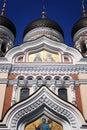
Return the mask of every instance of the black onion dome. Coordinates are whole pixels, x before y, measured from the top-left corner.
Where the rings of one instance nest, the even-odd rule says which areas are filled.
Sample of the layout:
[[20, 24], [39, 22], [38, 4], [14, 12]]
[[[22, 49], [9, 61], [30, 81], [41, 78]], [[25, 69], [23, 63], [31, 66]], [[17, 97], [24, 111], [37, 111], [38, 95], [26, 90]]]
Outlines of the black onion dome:
[[76, 32], [85, 27], [87, 27], [87, 17], [84, 17], [82, 18], [75, 23], [72, 29], [72, 39], [73, 37], [74, 36]]
[[56, 30], [61, 33], [64, 38], [64, 34], [60, 26], [54, 21], [47, 18], [43, 18], [45, 19], [42, 18], [40, 19], [38, 19], [34, 21], [27, 26], [24, 31], [23, 37], [30, 31], [33, 29], [34, 29], [38, 27], [48, 27]]
[[7, 18], [3, 16], [0, 16], [0, 25], [1, 25], [7, 28], [12, 32], [15, 37], [16, 37], [16, 29], [13, 23]]

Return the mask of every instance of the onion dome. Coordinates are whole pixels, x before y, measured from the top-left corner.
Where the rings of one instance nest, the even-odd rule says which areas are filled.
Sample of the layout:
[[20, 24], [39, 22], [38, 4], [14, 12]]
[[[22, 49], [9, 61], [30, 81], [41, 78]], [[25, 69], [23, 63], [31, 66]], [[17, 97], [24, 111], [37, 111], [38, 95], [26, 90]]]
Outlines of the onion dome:
[[47, 18], [44, 19], [38, 19], [34, 21], [26, 27], [25, 32], [24, 30], [24, 35], [26, 35], [26, 33], [27, 33], [33, 29], [37, 28], [38, 27], [46, 27], [54, 29], [62, 34], [63, 38], [64, 36], [63, 32], [60, 26], [54, 21]]
[[81, 29], [87, 27], [87, 17], [84, 17], [82, 18], [75, 23], [72, 29], [72, 37]]
[[[74, 37], [74, 43], [76, 40], [83, 33], [83, 31], [80, 30], [84, 30], [84, 33], [85, 33], [85, 31], [87, 30], [86, 27], [87, 27], [87, 13], [85, 9], [85, 3], [84, 3], [84, 0], [82, 0], [82, 15], [83, 17], [77, 21], [74, 25], [72, 29], [72, 39]], [[76, 33], [78, 32], [78, 34], [75, 36]], [[79, 32], [78, 31], [79, 31]]]
[[[63, 31], [59, 25], [54, 21], [45, 17], [45, 14], [47, 13], [43, 12], [42, 13], [42, 18], [36, 20], [32, 22], [25, 28], [23, 36], [25, 42], [26, 41], [30, 39], [29, 32], [32, 32], [33, 30], [37, 30], [37, 31], [37, 35], [39, 30], [39, 33], [40, 31], [39, 36], [44, 35], [47, 35], [46, 34], [46, 31], [45, 34], [44, 33], [45, 30], [44, 29], [46, 28], [50, 29], [48, 33], [47, 34], [52, 34], [52, 32], [49, 32], [52, 30], [57, 33], [60, 33], [58, 34], [62, 36], [59, 36], [63, 38], [62, 39], [64, 38], [64, 34]], [[36, 32], [35, 35], [34, 34], [34, 31], [32, 35], [34, 36], [36, 35]], [[43, 31], [39, 29], [43, 29], [44, 31]]]
[[3, 16], [0, 16], [0, 25], [5, 27], [11, 31], [13, 34], [15, 38], [16, 36], [16, 29], [13, 23], [7, 18]]
[[16, 29], [14, 25], [9, 19], [5, 17], [5, 10], [6, 4], [6, 0], [2, 1], [4, 2], [3, 5], [3, 7], [1, 11], [0, 20], [0, 57], [1, 57], [5, 56], [6, 52], [12, 48], [13, 47], [13, 43], [15, 39], [16, 35]]

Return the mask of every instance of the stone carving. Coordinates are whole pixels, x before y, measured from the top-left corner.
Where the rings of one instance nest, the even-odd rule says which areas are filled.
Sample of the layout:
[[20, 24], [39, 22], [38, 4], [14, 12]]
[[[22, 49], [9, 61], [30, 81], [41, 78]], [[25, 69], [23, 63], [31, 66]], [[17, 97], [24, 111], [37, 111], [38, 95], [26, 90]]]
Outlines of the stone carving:
[[[18, 123], [22, 117], [26, 117], [25, 116], [30, 114], [36, 110], [41, 107], [41, 109], [43, 109], [44, 112], [45, 110], [42, 108], [46, 107], [49, 109], [51, 109], [51, 111], [54, 111], [58, 116], [58, 114], [62, 116], [71, 124], [72, 128], [77, 128], [77, 124], [78, 124], [75, 116], [72, 111], [72, 108], [70, 111], [70, 108], [68, 108], [67, 104], [66, 107], [59, 101], [52, 97], [50, 97], [50, 95], [46, 90], [44, 86], [42, 90], [39, 94], [39, 96], [37, 95], [33, 98], [35, 99], [31, 99], [31, 101], [26, 101], [26, 105], [24, 104], [21, 108], [20, 104], [19, 106], [16, 112], [16, 110], [13, 110], [12, 114], [13, 113], [12, 115], [11, 113], [11, 119], [8, 118], [10, 118], [10, 114], [8, 117], [7, 121], [10, 126], [11, 123], [11, 130], [16, 130], [18, 125]], [[42, 106], [43, 104], [43, 107]]]

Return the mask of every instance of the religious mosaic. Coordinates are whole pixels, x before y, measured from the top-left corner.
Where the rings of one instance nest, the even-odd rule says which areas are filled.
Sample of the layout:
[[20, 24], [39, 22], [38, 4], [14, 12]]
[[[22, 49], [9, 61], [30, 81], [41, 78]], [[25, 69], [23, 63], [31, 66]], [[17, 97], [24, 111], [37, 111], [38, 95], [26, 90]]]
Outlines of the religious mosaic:
[[29, 55], [29, 62], [59, 62], [59, 58], [58, 54], [53, 53], [43, 50], [43, 51], [33, 54]]
[[59, 123], [57, 123], [54, 121], [45, 116], [42, 116], [42, 117], [31, 123], [26, 125], [25, 130], [63, 130], [62, 124], [61, 126]]

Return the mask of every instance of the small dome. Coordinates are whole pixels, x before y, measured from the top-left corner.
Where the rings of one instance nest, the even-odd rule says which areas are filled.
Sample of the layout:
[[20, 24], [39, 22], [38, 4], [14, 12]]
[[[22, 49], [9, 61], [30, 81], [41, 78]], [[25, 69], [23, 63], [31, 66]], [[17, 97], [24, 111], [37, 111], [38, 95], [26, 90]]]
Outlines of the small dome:
[[85, 27], [87, 27], [87, 17], [84, 17], [82, 18], [75, 23], [72, 29], [72, 39], [75, 34], [77, 32], [81, 29]]
[[63, 32], [61, 28], [56, 22], [51, 20], [47, 18], [40, 18], [42, 19], [38, 19], [34, 21], [25, 28], [24, 32], [23, 37], [30, 31], [33, 29], [40, 27], [46, 27], [51, 28], [61, 33], [63, 37], [64, 37], [64, 36]]
[[12, 32], [15, 37], [16, 37], [16, 29], [13, 23], [7, 18], [3, 16], [0, 16], [0, 25], [1, 25], [7, 28]]

